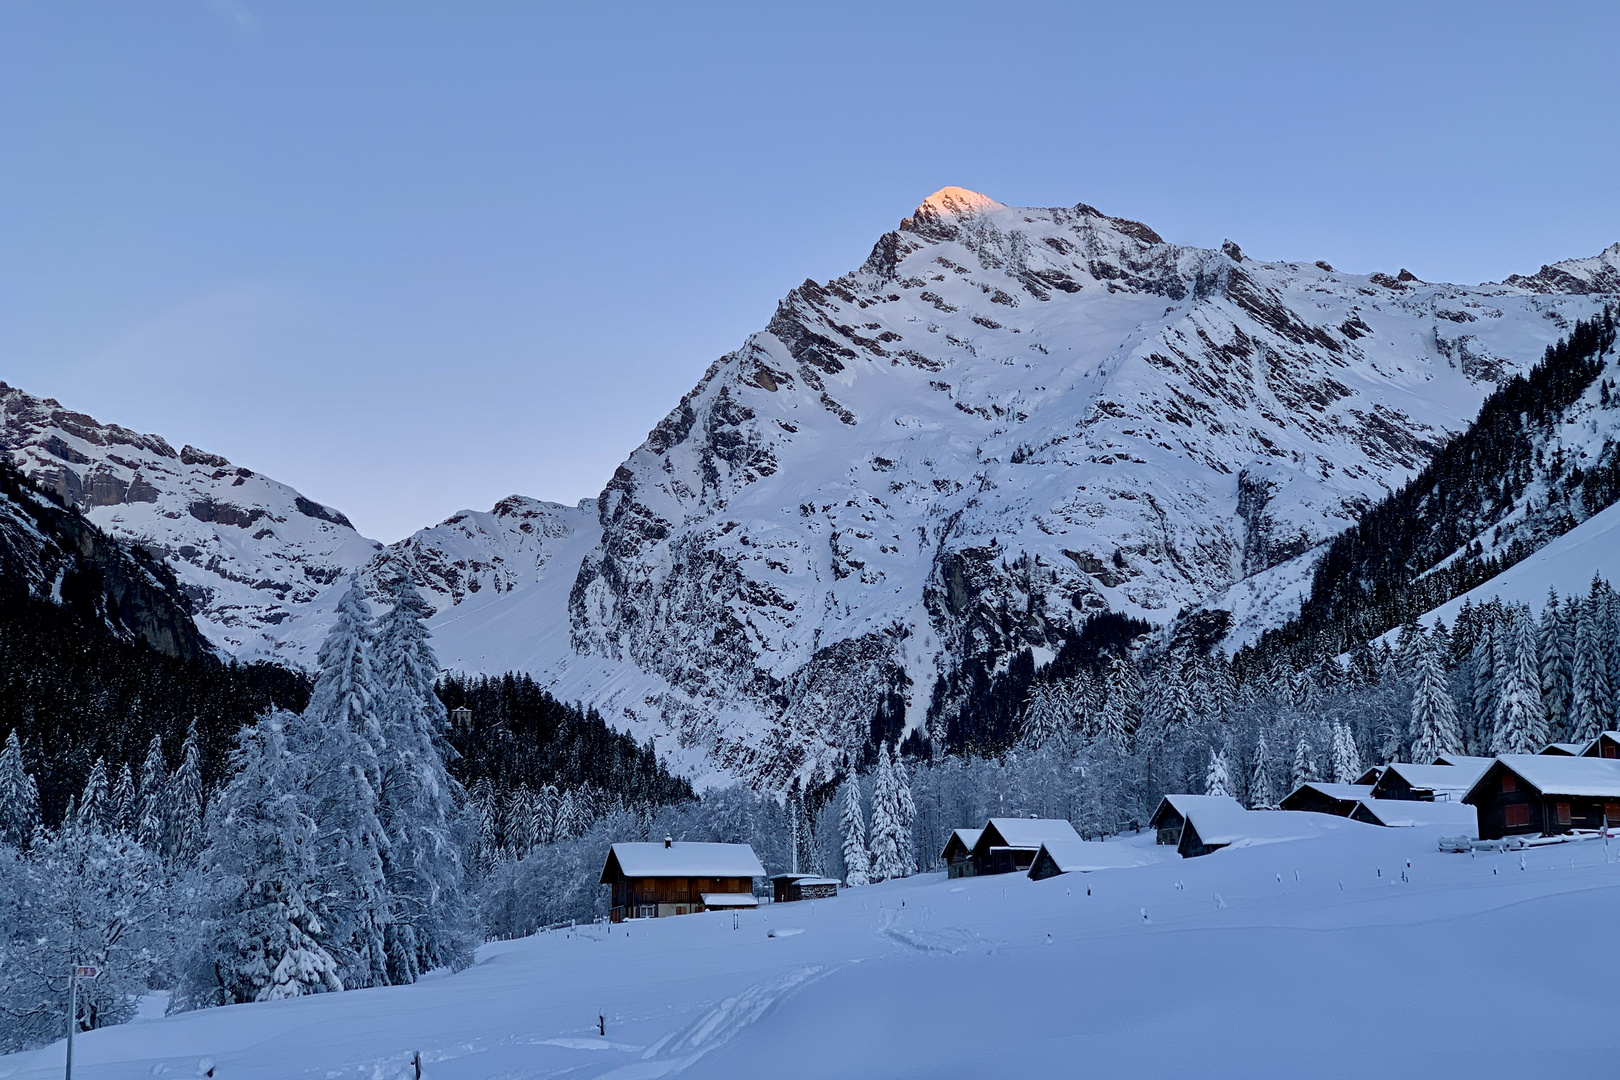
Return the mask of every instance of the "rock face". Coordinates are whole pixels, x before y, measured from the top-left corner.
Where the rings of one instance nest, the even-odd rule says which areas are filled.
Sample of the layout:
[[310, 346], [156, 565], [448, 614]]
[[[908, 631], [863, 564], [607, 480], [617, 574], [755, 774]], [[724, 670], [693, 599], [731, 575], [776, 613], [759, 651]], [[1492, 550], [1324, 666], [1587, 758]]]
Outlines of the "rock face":
[[187, 444], [177, 453], [165, 439], [99, 421], [0, 383], [0, 441], [22, 474], [55, 493], [111, 535], [143, 547], [171, 568], [191, 602], [200, 630], [226, 653], [244, 660], [265, 658], [299, 665], [312, 657], [325, 625], [302, 618], [334, 581], [369, 562], [381, 546], [360, 536], [341, 513], [309, 500], [288, 486]]
[[[629, 713], [655, 709], [683, 743], [703, 747], [727, 768], [774, 783], [829, 763], [864, 736], [879, 693], [906, 687], [911, 725], [922, 723], [938, 673], [973, 657], [992, 663], [1023, 648], [1051, 648], [1056, 630], [1106, 607], [1160, 620], [1315, 547], [1423, 463], [1442, 440], [1465, 425], [1497, 380], [1524, 369], [1577, 318], [1595, 312], [1614, 286], [1620, 247], [1510, 283], [1477, 287], [1423, 284], [1410, 274], [1348, 275], [1319, 264], [1256, 263], [1230, 241], [1216, 252], [1167, 244], [1150, 228], [1090, 209], [1015, 209], [960, 189], [944, 189], [879, 241], [860, 270], [827, 283], [806, 282], [783, 299], [769, 326], [716, 364], [617, 471], [600, 499], [601, 543], [586, 556], [568, 601], [573, 651], [636, 667], [650, 678]], [[716, 721], [745, 712], [758, 722]]]
[[120, 639], [143, 641], [165, 655], [189, 659], [214, 652], [194, 625], [186, 598], [170, 570], [138, 549], [129, 549], [90, 524], [80, 514], [32, 488], [10, 462], [0, 461], [0, 596], [7, 604], [26, 596], [67, 607], [84, 623], [99, 623]]

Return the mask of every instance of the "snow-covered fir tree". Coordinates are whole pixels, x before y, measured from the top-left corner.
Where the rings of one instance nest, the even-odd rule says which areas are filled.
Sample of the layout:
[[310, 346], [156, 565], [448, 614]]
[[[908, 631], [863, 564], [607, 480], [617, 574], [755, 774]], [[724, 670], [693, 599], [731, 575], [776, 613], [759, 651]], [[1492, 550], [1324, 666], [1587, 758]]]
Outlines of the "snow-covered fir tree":
[[372, 615], [358, 581], [353, 579], [338, 602], [335, 620], [318, 654], [319, 670], [307, 708], [287, 729], [289, 749], [302, 760], [312, 801], [310, 813], [318, 828], [317, 869], [321, 880], [314, 899], [315, 914], [325, 933], [320, 943], [339, 962], [342, 983], [351, 988], [388, 984], [386, 934], [393, 917], [384, 864], [390, 841], [378, 817], [377, 792], [380, 781], [378, 747], [383, 739], [377, 715], [378, 690], [372, 668]]
[[1205, 794], [1215, 796], [1229, 796], [1233, 794], [1228, 764], [1224, 751], [1214, 749], [1211, 753], [1210, 763], [1205, 779]]
[[1353, 734], [1346, 724], [1335, 722], [1332, 727], [1332, 781], [1339, 783], [1353, 783], [1363, 772], [1359, 751], [1356, 745]]
[[1110, 658], [1105, 672], [1105, 698], [1099, 725], [1099, 734], [1123, 746], [1127, 744], [1139, 725], [1141, 716], [1142, 683], [1135, 667], [1128, 656], [1117, 654]]
[[16, 731], [12, 730], [7, 737], [4, 750], [0, 752], [0, 843], [19, 850], [27, 847], [40, 823], [39, 797], [36, 783], [26, 767], [21, 744]]
[[1610, 667], [1610, 643], [1605, 640], [1603, 611], [1595, 587], [1592, 596], [1580, 605], [1575, 621], [1572, 664], [1572, 687], [1568, 734], [1573, 741], [1587, 741], [1614, 725], [1614, 698]]
[[1275, 806], [1276, 798], [1271, 777], [1270, 750], [1263, 730], [1258, 735], [1253, 755], [1253, 767], [1251, 772], [1249, 788], [1249, 806], [1254, 809], [1269, 809]]
[[866, 824], [861, 804], [859, 784], [856, 778], [852, 776], [842, 786], [840, 801], [840, 817], [846, 885], [853, 887], [865, 885], [869, 882], [868, 869], [869, 865]]
[[1413, 689], [1410, 729], [1412, 734], [1411, 758], [1415, 763], [1429, 764], [1441, 753], [1462, 753], [1463, 742], [1447, 677], [1439, 650], [1431, 639], [1425, 638], [1411, 653]]
[[871, 881], [881, 881], [900, 876], [902, 863], [898, 845], [899, 828], [897, 821], [898, 807], [892, 758], [886, 743], [879, 746], [877, 767], [875, 771], [870, 834], [871, 855], [868, 872]]
[[1303, 784], [1318, 779], [1314, 755], [1307, 735], [1302, 731], [1296, 739], [1290, 778], [1292, 788], [1296, 789]]
[[893, 770], [895, 846], [899, 859], [899, 877], [908, 876], [916, 872], [917, 866], [915, 854], [914, 835], [916, 809], [911, 786], [910, 773], [904, 762], [897, 742], [893, 755]]
[[1574, 644], [1574, 626], [1570, 616], [1570, 606], [1561, 603], [1555, 591], [1551, 591], [1541, 619], [1540, 634], [1540, 671], [1543, 712], [1547, 719], [1550, 734], [1557, 738], [1566, 738], [1571, 703]]
[[1506, 633], [1500, 636], [1506, 646], [1505, 666], [1498, 671], [1499, 682], [1490, 748], [1491, 754], [1531, 754], [1539, 752], [1548, 740], [1545, 716], [1542, 709], [1538, 658], [1539, 650], [1529, 611], [1520, 609], [1514, 612]]
[[167, 767], [162, 748], [161, 734], [153, 734], [141, 770], [137, 791], [136, 818], [134, 826], [135, 839], [150, 851], [161, 853], [165, 841], [167, 794]]
[[121, 765], [113, 785], [109, 804], [108, 827], [116, 831], [133, 835], [136, 807], [136, 796], [132, 772], [127, 762]]
[[77, 806], [76, 824], [81, 829], [100, 830], [106, 826], [109, 808], [110, 784], [104, 759], [98, 757], [91, 768]]
[[321, 886], [317, 863], [318, 833], [300, 764], [287, 748], [286, 727], [297, 719], [286, 713], [270, 715], [241, 733], [232, 760], [232, 777], [209, 808], [206, 846], [199, 859], [207, 881], [199, 914], [202, 932], [184, 972], [178, 1003], [183, 1008], [279, 999], [344, 989], [338, 962], [320, 942], [326, 933], [313, 903]]
[[183, 744], [180, 763], [165, 787], [165, 849], [171, 859], [183, 865], [193, 862], [204, 841], [204, 796], [201, 763], [196, 731], [193, 726]]

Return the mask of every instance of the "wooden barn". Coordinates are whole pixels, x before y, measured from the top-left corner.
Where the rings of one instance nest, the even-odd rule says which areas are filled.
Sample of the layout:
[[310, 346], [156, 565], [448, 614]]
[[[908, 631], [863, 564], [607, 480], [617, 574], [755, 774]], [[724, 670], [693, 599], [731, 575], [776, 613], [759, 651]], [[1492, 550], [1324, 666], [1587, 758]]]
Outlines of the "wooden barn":
[[972, 849], [971, 856], [976, 876], [1027, 871], [1032, 864], [1042, 845], [1050, 841], [1079, 841], [1080, 837], [1069, 821], [1061, 819], [1013, 818], [991, 818], [981, 832]]
[[1490, 764], [1491, 759], [1467, 759], [1458, 757], [1453, 760], [1468, 762], [1454, 765], [1426, 765], [1406, 763], [1390, 763], [1371, 791], [1371, 797], [1378, 799], [1431, 801], [1460, 801]]
[[1441, 826], [1447, 829], [1446, 835], [1464, 835], [1478, 839], [1477, 815], [1474, 808], [1459, 801], [1448, 800], [1429, 802], [1414, 800], [1388, 800], [1368, 799], [1358, 803], [1349, 816], [1353, 820], [1385, 827]]
[[1244, 809], [1236, 799], [1229, 796], [1218, 796], [1179, 794], [1171, 794], [1163, 797], [1149, 821], [1149, 826], [1156, 830], [1158, 845], [1179, 845], [1185, 819], [1194, 807], [1209, 805], [1221, 805], [1237, 811]]
[[1620, 732], [1607, 731], [1601, 733], [1585, 745], [1580, 752], [1580, 756], [1614, 759], [1620, 758]]
[[783, 903], [814, 899], [825, 899], [836, 898], [839, 885], [838, 879], [813, 874], [787, 873], [771, 876], [774, 903]]
[[1158, 860], [1152, 853], [1134, 844], [1118, 842], [1086, 841], [1078, 839], [1072, 841], [1056, 840], [1043, 843], [1030, 867], [1029, 876], [1036, 881], [1068, 873], [1085, 873], [1099, 870], [1150, 865]]
[[753, 881], [766, 873], [749, 845], [741, 844], [675, 842], [667, 837], [662, 843], [617, 843], [611, 847], [599, 881], [612, 889], [610, 920], [616, 923], [631, 918], [648, 918], [690, 914], [707, 910], [752, 907], [758, 903], [753, 894]]
[[1321, 813], [1344, 817], [1350, 816], [1360, 801], [1371, 797], [1372, 785], [1361, 785], [1325, 782], [1307, 781], [1281, 800], [1279, 808], [1283, 810]]
[[946, 864], [949, 878], [972, 876], [976, 873], [972, 859], [973, 849], [982, 833], [982, 829], [958, 828], [953, 831], [942, 853], [942, 857]]
[[1606, 824], [1620, 823], [1620, 760], [1588, 757], [1566, 757], [1539, 755], [1502, 755], [1495, 760], [1462, 800], [1476, 809], [1479, 839], [1528, 834], [1556, 835], [1580, 829], [1597, 830]]

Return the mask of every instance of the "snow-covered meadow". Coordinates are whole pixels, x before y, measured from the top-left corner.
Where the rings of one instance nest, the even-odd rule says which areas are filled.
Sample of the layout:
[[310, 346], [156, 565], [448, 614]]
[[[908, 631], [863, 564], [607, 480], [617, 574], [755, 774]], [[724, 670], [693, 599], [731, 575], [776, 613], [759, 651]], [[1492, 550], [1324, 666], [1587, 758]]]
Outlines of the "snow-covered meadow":
[[[470, 969], [408, 985], [221, 1008], [98, 1030], [78, 1037], [74, 1072], [83, 1080], [214, 1075], [219, 1080], [382, 1080], [414, 1076], [413, 1055], [431, 1080], [565, 1077], [974, 1077], [1090, 1075], [1116, 1077], [1354, 1077], [1389, 1074], [1447, 1077], [1510, 1070], [1529, 1077], [1608, 1075], [1620, 1048], [1610, 992], [1620, 953], [1612, 914], [1620, 904], [1620, 844], [1591, 839], [1500, 853], [1440, 854], [1434, 828], [1383, 829], [1346, 822], [1327, 836], [1180, 859], [1145, 834], [1124, 840], [1162, 859], [1152, 865], [1031, 881], [1022, 875], [947, 880], [937, 873], [846, 891], [837, 899], [716, 913], [551, 932], [484, 946]], [[0, 1080], [42, 1080], [63, 1075], [63, 1044], [0, 1059]]]

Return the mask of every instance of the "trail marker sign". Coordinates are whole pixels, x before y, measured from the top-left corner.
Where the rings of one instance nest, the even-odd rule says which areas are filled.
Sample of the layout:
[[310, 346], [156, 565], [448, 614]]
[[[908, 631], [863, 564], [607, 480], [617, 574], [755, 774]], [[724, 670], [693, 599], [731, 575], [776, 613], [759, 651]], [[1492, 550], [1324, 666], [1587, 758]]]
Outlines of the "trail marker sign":
[[74, 976], [79, 979], [93, 979], [98, 978], [101, 973], [102, 969], [96, 966], [79, 966], [74, 969]]

